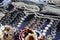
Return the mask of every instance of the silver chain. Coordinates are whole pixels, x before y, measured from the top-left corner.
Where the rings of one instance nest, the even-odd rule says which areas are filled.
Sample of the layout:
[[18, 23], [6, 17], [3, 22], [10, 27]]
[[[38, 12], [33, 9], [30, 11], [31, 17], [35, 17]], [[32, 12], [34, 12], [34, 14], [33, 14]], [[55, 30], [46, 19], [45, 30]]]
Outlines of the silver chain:
[[54, 39], [56, 35], [57, 26], [59, 22], [60, 21], [55, 21], [52, 26], [51, 29], [51, 35], [52, 39]]

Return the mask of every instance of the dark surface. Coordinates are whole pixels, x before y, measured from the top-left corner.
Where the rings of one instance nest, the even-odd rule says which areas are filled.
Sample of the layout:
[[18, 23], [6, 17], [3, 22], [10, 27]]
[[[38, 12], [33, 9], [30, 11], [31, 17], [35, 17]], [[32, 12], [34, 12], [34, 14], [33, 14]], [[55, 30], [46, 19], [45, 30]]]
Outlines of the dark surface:
[[0, 3], [3, 1], [5, 0], [0, 0]]

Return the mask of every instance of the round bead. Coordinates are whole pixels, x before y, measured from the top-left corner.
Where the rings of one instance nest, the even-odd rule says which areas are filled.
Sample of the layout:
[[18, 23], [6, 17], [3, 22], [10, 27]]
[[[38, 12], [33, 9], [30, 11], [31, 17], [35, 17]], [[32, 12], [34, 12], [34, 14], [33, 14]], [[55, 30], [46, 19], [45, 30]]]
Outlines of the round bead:
[[51, 27], [52, 26], [48, 24], [47, 27]]
[[42, 32], [44, 30], [39, 30]]
[[26, 16], [23, 17], [26, 18]]
[[4, 30], [6, 28], [3, 26], [1, 26], [1, 30]]
[[22, 23], [17, 23], [20, 25]]
[[22, 18], [20, 19], [24, 20], [26, 19]]
[[20, 25], [17, 25], [17, 27], [20, 27]]
[[45, 34], [47, 33], [42, 33], [43, 36], [47, 35]]
[[47, 27], [45, 27], [45, 30], [49, 30], [49, 28]]
[[53, 23], [52, 22], [48, 23], [52, 25]]
[[24, 21], [21, 20], [20, 22], [22, 23]]
[[53, 20], [50, 21], [53, 22]]
[[42, 31], [46, 33], [47, 31], [48, 30], [44, 30]]
[[5, 30], [4, 33], [7, 33]]

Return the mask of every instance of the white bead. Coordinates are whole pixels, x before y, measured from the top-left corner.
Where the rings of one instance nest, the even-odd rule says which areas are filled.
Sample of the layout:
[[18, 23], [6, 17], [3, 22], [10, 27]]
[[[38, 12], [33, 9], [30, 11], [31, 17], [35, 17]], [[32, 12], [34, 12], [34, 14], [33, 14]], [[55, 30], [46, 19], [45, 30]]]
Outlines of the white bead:
[[5, 30], [4, 33], [7, 33]]
[[36, 17], [35, 15], [34, 17]]
[[53, 22], [53, 20], [50, 21]]
[[20, 25], [22, 23], [17, 23]]
[[17, 25], [17, 27], [20, 27], [20, 25]]
[[22, 18], [20, 19], [24, 20], [26, 19]]
[[49, 24], [53, 24], [51, 21]]
[[23, 17], [26, 18], [26, 16]]
[[21, 39], [24, 40], [24, 38]]
[[45, 30], [49, 30], [49, 28], [47, 27], [45, 27]]
[[44, 30], [39, 30], [42, 32]]
[[3, 26], [1, 26], [1, 30], [4, 30], [6, 28]]
[[20, 22], [22, 23], [24, 21], [21, 20]]
[[46, 33], [47, 31], [48, 30], [44, 30], [42, 31]]
[[47, 27], [51, 27], [52, 26], [48, 24]]
[[42, 33], [43, 36], [47, 35], [45, 34], [47, 33]]

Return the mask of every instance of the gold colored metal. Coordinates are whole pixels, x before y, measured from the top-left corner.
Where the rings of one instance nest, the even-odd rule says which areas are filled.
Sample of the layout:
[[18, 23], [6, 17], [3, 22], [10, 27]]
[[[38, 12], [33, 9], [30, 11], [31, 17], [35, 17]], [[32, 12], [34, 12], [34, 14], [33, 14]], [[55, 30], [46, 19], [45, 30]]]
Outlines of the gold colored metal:
[[38, 40], [36, 36], [34, 34], [31, 34], [27, 35], [27, 37], [25, 37], [25, 40]]

